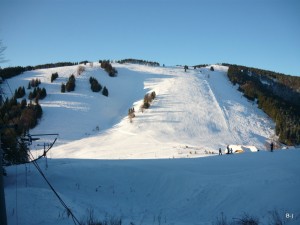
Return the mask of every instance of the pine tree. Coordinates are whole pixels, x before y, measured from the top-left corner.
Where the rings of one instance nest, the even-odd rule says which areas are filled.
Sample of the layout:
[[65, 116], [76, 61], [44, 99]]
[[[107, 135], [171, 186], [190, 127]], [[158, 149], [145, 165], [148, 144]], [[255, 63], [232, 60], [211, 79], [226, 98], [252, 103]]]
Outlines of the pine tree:
[[22, 90], [22, 97], [24, 97], [26, 93], [25, 88], [23, 85]]
[[46, 89], [44, 88], [42, 88], [40, 92], [40, 99], [44, 99], [47, 95]]
[[27, 105], [27, 103], [26, 99], [22, 99], [21, 104], [21, 109], [25, 109]]
[[56, 79], [58, 78], [58, 73], [56, 72], [57, 73], [53, 73], [51, 76], [51, 83]]
[[68, 82], [66, 84], [66, 89], [64, 89], [68, 92], [74, 91], [75, 89], [75, 82], [76, 80], [74, 75], [72, 74], [69, 78]]
[[65, 93], [66, 89], [66, 86], [63, 82], [61, 85], [61, 93]]
[[94, 92], [100, 92], [102, 88], [101, 84], [97, 81], [98, 80], [93, 77], [90, 77], [89, 81], [91, 85], [91, 90]]
[[107, 90], [106, 86], [104, 86], [102, 93], [104, 96], [108, 97], [109, 93], [108, 92], [108, 88]]

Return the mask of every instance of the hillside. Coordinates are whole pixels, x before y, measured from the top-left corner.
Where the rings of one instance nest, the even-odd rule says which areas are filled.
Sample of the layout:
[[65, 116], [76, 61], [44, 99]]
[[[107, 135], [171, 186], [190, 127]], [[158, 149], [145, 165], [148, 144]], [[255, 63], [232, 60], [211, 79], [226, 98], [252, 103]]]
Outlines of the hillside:
[[[41, 87], [45, 87], [48, 94], [46, 98], [40, 101], [43, 111], [43, 116], [37, 127], [31, 131], [31, 134], [49, 133], [59, 133], [59, 138], [51, 153], [53, 157], [112, 159], [127, 158], [151, 158], [196, 157], [204, 155], [208, 152], [216, 152], [220, 147], [224, 150], [227, 145], [235, 145], [254, 146], [263, 151], [272, 139], [274, 123], [251, 102], [241, 96], [236, 87], [231, 85], [226, 75], [227, 67], [221, 66], [215, 66], [215, 71], [210, 71], [209, 67], [195, 70], [189, 70], [185, 73], [181, 67], [153, 67], [130, 64], [114, 64], [118, 71], [118, 77], [109, 77], [95, 62], [92, 68], [87, 65], [82, 75], [76, 76], [76, 87], [74, 92], [60, 93], [60, 85], [72, 74], [76, 74], [77, 66], [72, 66], [31, 71], [9, 80], [12, 90], [25, 85], [33, 78], [41, 79]], [[107, 98], [98, 93], [91, 92], [88, 81], [90, 76], [96, 77], [109, 91], [109, 97]], [[150, 91], [155, 91], [157, 96], [151, 107], [143, 113], [139, 109], [144, 95]], [[126, 116], [128, 111], [134, 105], [136, 112], [136, 116], [131, 124]], [[60, 75], [52, 84], [50, 81], [51, 74], [56, 72]], [[41, 148], [39, 142], [35, 142], [31, 149], [36, 150]]]
[[276, 122], [275, 132], [280, 142], [289, 145], [299, 145], [300, 143], [300, 77], [295, 77], [277, 73], [274, 72], [241, 66], [233, 65], [229, 65], [228, 76], [232, 83], [239, 86], [238, 90], [242, 92], [245, 97], [252, 101], [257, 102], [259, 108], [261, 109]]
[[[228, 67], [214, 65], [215, 71], [210, 71], [209, 67], [186, 71], [180, 67], [153, 67], [130, 64], [112, 64], [118, 71], [118, 77], [111, 77], [95, 62], [92, 67], [87, 65], [84, 72], [80, 75], [76, 75], [77, 67], [73, 66], [29, 71], [8, 80], [12, 90], [27, 85], [28, 81], [37, 78], [41, 79], [41, 86], [47, 89], [47, 97], [40, 101], [44, 113], [37, 127], [30, 131], [31, 134], [52, 133], [59, 133], [58, 141], [45, 158], [39, 160], [38, 165], [60, 196], [80, 221], [84, 220], [91, 211], [99, 220], [114, 218], [122, 219], [122, 224], [189, 224], [210, 225], [223, 215], [230, 221], [239, 219], [245, 213], [258, 218], [264, 225], [274, 220], [274, 213], [277, 212], [281, 220], [297, 225], [300, 217], [299, 198], [299, 150], [278, 150], [272, 153], [265, 151], [274, 134], [274, 123], [252, 102], [247, 100], [229, 81], [226, 75]], [[8, 223], [30, 225], [75, 224], [32, 164], [6, 167], [8, 175], [4, 180]], [[91, 75], [110, 91], [108, 97], [90, 90], [89, 79]], [[66, 81], [71, 74], [76, 74], [75, 92], [60, 93], [61, 83]], [[223, 151], [228, 144], [235, 149], [243, 149], [246, 153], [209, 157], [221, 147]], [[30, 146], [34, 157], [39, 156], [43, 143], [53, 141], [52, 137], [42, 137]], [[153, 91], [157, 94], [150, 107], [142, 112], [140, 108], [145, 94]], [[131, 124], [127, 116], [128, 110], [134, 106], [136, 115]], [[57, 72], [59, 76], [54, 82], [50, 81], [51, 74]], [[263, 151], [252, 153], [253, 146]], [[286, 212], [294, 218], [286, 218]], [[10, 93], [2, 84], [5, 93]]]

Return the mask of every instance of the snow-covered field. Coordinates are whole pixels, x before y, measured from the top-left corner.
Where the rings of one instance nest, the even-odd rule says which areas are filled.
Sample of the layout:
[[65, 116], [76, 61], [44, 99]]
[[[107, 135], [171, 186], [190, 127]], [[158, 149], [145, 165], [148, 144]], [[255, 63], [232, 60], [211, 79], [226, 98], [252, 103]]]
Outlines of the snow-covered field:
[[[252, 214], [266, 222], [271, 211], [277, 209], [283, 218], [286, 212], [294, 216], [287, 221], [297, 225], [299, 221], [300, 203], [300, 178], [299, 150], [284, 150], [271, 153], [264, 151], [274, 134], [274, 123], [251, 102], [247, 101], [228, 80], [226, 75], [227, 67], [214, 65], [215, 71], [210, 71], [208, 67], [185, 72], [181, 67], [152, 67], [129, 64], [112, 64], [118, 71], [118, 77], [110, 78], [95, 62], [93, 67], [87, 66], [84, 73], [77, 77], [77, 66], [38, 70], [25, 73], [8, 81], [12, 89], [27, 85], [32, 78], [39, 78], [47, 91], [47, 97], [39, 102], [43, 109], [43, 118], [31, 134], [48, 133], [59, 133], [58, 141], [48, 154], [48, 170], [45, 159], [38, 161], [47, 177], [75, 214], [81, 219], [87, 214], [87, 210], [93, 209], [99, 219], [109, 215], [121, 218], [125, 224], [210, 224], [223, 212], [229, 219], [240, 216], [244, 212]], [[9, 224], [73, 224], [60, 204], [32, 165], [8, 167], [8, 175], [5, 179], [5, 189]], [[90, 91], [89, 76], [95, 77], [102, 85], [108, 87], [109, 97]], [[247, 153], [201, 158], [197, 157], [213, 155], [220, 147], [224, 151], [227, 145], [243, 149]], [[60, 93], [60, 85], [73, 73], [76, 77], [76, 92]], [[149, 108], [143, 112], [140, 109], [145, 93], [155, 91], [157, 96]], [[34, 156], [38, 156], [41, 143], [52, 140], [44, 138], [30, 146]], [[135, 106], [136, 116], [131, 124], [127, 117], [128, 109]], [[58, 72], [59, 78], [51, 84], [50, 79], [53, 72]], [[262, 151], [250, 153], [255, 147]], [[3, 84], [3, 88], [7, 94], [8, 90]]]
[[[277, 210], [282, 218], [285, 218], [285, 213], [293, 214], [293, 219], [289, 219], [290, 224], [299, 224], [300, 201], [300, 182], [299, 177], [300, 167], [299, 160], [300, 150], [281, 150], [283, 151], [248, 153], [189, 159], [123, 160], [63, 159], [48, 159], [48, 169], [45, 169], [46, 163], [44, 159], [39, 162], [40, 166], [54, 187], [79, 220], [87, 216], [87, 210], [93, 209], [96, 217], [102, 220], [106, 216], [114, 216], [122, 219], [123, 224], [172, 224], [210, 224], [223, 213], [230, 220], [234, 218], [240, 218], [244, 212], [259, 218], [264, 225], [269, 223], [270, 211]], [[27, 165], [27, 177], [25, 165], [9, 167], [8, 172], [9, 176], [5, 178], [7, 212], [9, 224], [48, 225], [57, 224], [73, 224], [72, 219], [68, 219], [65, 211], [47, 185], [32, 165]]]

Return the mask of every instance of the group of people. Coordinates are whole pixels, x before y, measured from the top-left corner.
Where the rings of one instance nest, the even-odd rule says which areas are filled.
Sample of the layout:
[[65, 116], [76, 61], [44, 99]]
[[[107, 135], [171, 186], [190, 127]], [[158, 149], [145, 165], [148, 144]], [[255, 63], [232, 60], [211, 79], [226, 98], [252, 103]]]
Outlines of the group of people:
[[[229, 148], [229, 145], [227, 145], [227, 153], [225, 154], [233, 154], [233, 152], [232, 148]], [[220, 147], [219, 150], [219, 155], [222, 155], [222, 151]]]
[[[233, 152], [232, 148], [228, 147], [230, 146], [228, 144], [226, 148], [227, 148], [227, 150], [226, 154], [233, 154]], [[274, 148], [274, 144], [272, 141], [270, 144], [270, 151], [273, 152]], [[222, 155], [222, 150], [223, 149], [219, 148], [219, 155]]]

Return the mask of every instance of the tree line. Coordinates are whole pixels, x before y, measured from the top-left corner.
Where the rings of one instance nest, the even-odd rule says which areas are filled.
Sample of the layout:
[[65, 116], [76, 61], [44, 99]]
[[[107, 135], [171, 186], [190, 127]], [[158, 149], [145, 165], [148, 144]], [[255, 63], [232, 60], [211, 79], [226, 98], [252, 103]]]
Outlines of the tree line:
[[129, 59], [118, 60], [117, 63], [123, 64], [126, 63], [138, 64], [143, 65], [155, 66], [159, 66], [161, 65], [157, 62], [144, 60], [138, 59], [127, 58]]
[[264, 111], [276, 124], [275, 131], [279, 137], [279, 141], [288, 145], [300, 145], [300, 92], [296, 90], [300, 90], [300, 77], [295, 77], [269, 71], [242, 66], [225, 64], [225, 65], [229, 66], [228, 72], [228, 76], [233, 85], [238, 84], [239, 86], [238, 90], [242, 92], [246, 98], [252, 101], [257, 101], [258, 107]]
[[114, 77], [117, 76], [118, 72], [110, 63], [109, 60], [99, 60], [99, 61], [101, 68], [102, 68], [107, 72], [110, 77]]
[[30, 71], [38, 69], [45, 69], [58, 67], [69, 66], [77, 65], [79, 63], [65, 62], [60, 62], [56, 63], [53, 63], [45, 64], [34, 66], [29, 66], [23, 67], [19, 66], [15, 67], [0, 68], [0, 77], [3, 79], [7, 79], [21, 74], [27, 71]]
[[199, 65], [195, 65], [194, 68], [194, 69], [199, 68], [201, 68], [209, 66], [211, 64], [197, 64]]
[[[4, 160], [6, 164], [17, 164], [26, 162], [29, 160], [28, 151], [28, 147], [22, 139], [21, 136], [23, 135], [38, 124], [38, 120], [41, 118], [43, 113], [42, 108], [39, 103], [39, 99], [44, 99], [47, 95], [45, 88], [40, 88], [41, 81], [38, 79], [32, 79], [28, 84], [27, 90], [31, 90], [28, 95], [29, 104], [24, 96], [26, 95], [25, 87], [20, 87], [16, 89], [12, 98], [6, 98], [4, 102], [0, 104], [0, 126], [5, 128], [1, 129], [2, 141], [2, 148], [4, 152]], [[24, 98], [22, 100], [18, 100], [19, 98]]]
[[16, 164], [23, 163], [28, 161], [28, 147], [20, 137], [26, 132], [30, 129], [34, 128], [38, 124], [38, 120], [41, 118], [43, 113], [42, 108], [38, 103], [32, 103], [31, 100], [28, 104], [26, 99], [24, 99], [19, 102], [15, 96], [10, 99], [6, 99], [3, 103], [0, 109], [0, 126], [4, 127], [7, 125], [15, 125], [9, 128], [5, 128], [1, 130], [2, 148], [4, 152], [4, 160], [6, 164]]

